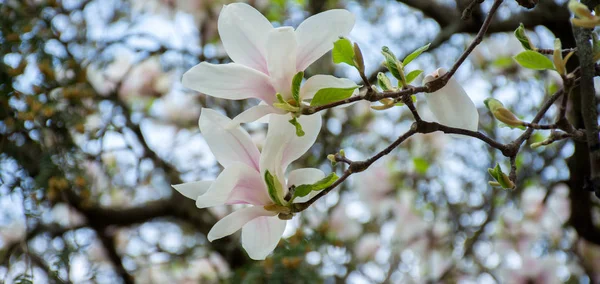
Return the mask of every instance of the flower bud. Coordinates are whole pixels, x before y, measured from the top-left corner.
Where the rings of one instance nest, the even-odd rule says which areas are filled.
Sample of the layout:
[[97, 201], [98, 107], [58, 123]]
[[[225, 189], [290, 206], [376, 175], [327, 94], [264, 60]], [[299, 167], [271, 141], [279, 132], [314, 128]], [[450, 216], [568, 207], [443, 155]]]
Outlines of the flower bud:
[[364, 73], [365, 69], [363, 56], [361, 51], [360, 48], [356, 42], [355, 42], [353, 46], [354, 52], [354, 61], [356, 68], [360, 71], [358, 72]]
[[492, 98], [487, 98], [484, 102], [486, 106], [491, 112], [494, 117], [498, 120], [504, 123], [510, 127], [523, 127], [523, 122], [515, 116], [512, 112], [505, 108], [501, 102], [497, 100]]
[[583, 18], [590, 18], [590, 19], [594, 17], [591, 13], [591, 12], [585, 4], [580, 3], [580, 2], [575, 0], [571, 0], [568, 5], [569, 10], [577, 16]]

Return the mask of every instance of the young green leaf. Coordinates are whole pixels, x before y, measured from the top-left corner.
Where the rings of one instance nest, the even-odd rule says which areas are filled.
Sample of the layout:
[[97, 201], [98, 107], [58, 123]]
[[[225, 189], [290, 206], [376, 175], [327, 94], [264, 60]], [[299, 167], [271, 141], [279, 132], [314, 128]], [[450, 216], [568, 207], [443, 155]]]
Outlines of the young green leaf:
[[291, 89], [292, 93], [292, 95], [298, 106], [300, 102], [299, 94], [300, 92], [300, 87], [302, 80], [304, 76], [304, 72], [302, 71], [300, 71], [293, 77]]
[[332, 57], [335, 64], [345, 63], [351, 66], [356, 67], [354, 61], [354, 49], [352, 43], [347, 38], [341, 38], [334, 42], [334, 46], [332, 52]]
[[289, 102], [285, 101], [280, 93], [277, 93], [276, 95], [278, 102], [279, 103], [273, 103], [273, 106], [280, 109], [285, 110], [283, 111], [295, 112], [299, 111], [299, 107], [291, 105]]
[[276, 176], [274, 176], [267, 170], [265, 173], [264, 178], [268, 188], [268, 193], [273, 202], [274, 202], [278, 205], [282, 205], [284, 204], [283, 197], [283, 191], [281, 183], [279, 181]]
[[405, 82], [403, 67], [402, 63], [398, 61], [398, 60], [391, 50], [387, 47], [385, 45], [382, 49], [382, 54], [384, 55], [385, 61], [385, 65], [393, 76], [400, 82]]
[[296, 135], [299, 137], [301, 137], [305, 135], [305, 133], [302, 128], [301, 124], [298, 122], [296, 117], [294, 117], [289, 121], [296, 129]]
[[292, 198], [299, 197], [303, 197], [307, 195], [312, 191], [319, 191], [324, 189], [332, 185], [339, 177], [334, 173], [329, 174], [329, 175], [313, 184], [305, 184], [297, 186], [296, 187], [294, 193], [294, 197]]
[[523, 24], [521, 23], [520, 25], [514, 32], [515, 37], [517, 38], [523, 47], [527, 50], [535, 50], [535, 48], [531, 41], [527, 35]]
[[406, 80], [407, 84], [409, 84], [413, 81], [422, 73], [423, 73], [423, 70], [414, 70], [410, 72], [406, 75]]
[[389, 78], [382, 72], [380, 72], [377, 74], [377, 78], [378, 84], [382, 89], [384, 91], [393, 91], [394, 89], [394, 88]]
[[428, 43], [428, 44], [417, 49], [407, 56], [403, 61], [403, 65], [406, 66], [424, 52], [427, 51], [430, 46], [430, 43]]
[[554, 68], [552, 61], [547, 57], [535, 51], [529, 50], [524, 51], [513, 57], [517, 63], [526, 68], [536, 70], [544, 70], [549, 69], [553, 70]]
[[325, 88], [318, 91], [313, 98], [310, 105], [313, 106], [317, 106], [345, 99], [350, 97], [353, 93], [355, 89], [359, 87], [359, 86], [348, 88]]

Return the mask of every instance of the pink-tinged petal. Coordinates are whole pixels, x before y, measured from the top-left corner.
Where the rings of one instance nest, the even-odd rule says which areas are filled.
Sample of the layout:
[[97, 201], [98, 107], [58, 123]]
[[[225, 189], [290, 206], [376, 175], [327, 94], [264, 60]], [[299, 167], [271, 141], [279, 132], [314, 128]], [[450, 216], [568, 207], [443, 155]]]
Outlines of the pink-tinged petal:
[[309, 116], [300, 116], [297, 121], [302, 125], [305, 135], [301, 137], [296, 136], [295, 127], [288, 122], [291, 118], [290, 114], [284, 115], [271, 115], [267, 136], [263, 148], [260, 159], [260, 165], [261, 173], [265, 173], [266, 169], [275, 174], [282, 182], [285, 170], [290, 163], [304, 154], [314, 143], [321, 128], [322, 120], [321, 115], [317, 113]]
[[[289, 187], [293, 185], [297, 186], [305, 184], [312, 184], [324, 178], [325, 176], [324, 172], [318, 169], [314, 168], [302, 168], [291, 171], [288, 175], [287, 187]], [[295, 198], [293, 202], [295, 203], [299, 203], [307, 201], [319, 193], [319, 191], [311, 191], [307, 196]]]
[[267, 204], [271, 203], [266, 186], [259, 172], [243, 163], [235, 163], [225, 168], [204, 194], [200, 196], [196, 199], [196, 206], [199, 208], [204, 208], [227, 204], [250, 204], [263, 206]]
[[[309, 99], [313, 98], [314, 96], [319, 90], [327, 88], [352, 88], [357, 87], [356, 83], [351, 80], [343, 78], [337, 78], [333, 76], [329, 75], [316, 75], [309, 78], [302, 87], [300, 91], [300, 97], [302, 100]], [[356, 94], [358, 92], [358, 88], [355, 91]]]
[[319, 169], [315, 168], [302, 168], [300, 169], [292, 170], [288, 175], [288, 186], [294, 185], [296, 186], [304, 184], [312, 184], [324, 178], [325, 176], [324, 172]]
[[199, 121], [199, 125], [201, 132], [211, 151], [215, 156], [217, 160], [222, 166], [226, 168], [233, 163], [240, 162], [258, 170], [260, 153], [258, 149], [247, 132], [239, 126], [230, 128], [226, 128], [231, 124], [231, 120], [225, 116], [211, 109], [203, 108], [201, 114]]
[[230, 58], [235, 62], [244, 65], [267, 74], [266, 51], [267, 36], [273, 28], [272, 24], [259, 12], [250, 5], [243, 3], [235, 3], [233, 4], [225, 5], [222, 9], [218, 19], [218, 30], [221, 40], [226, 51]]
[[247, 223], [242, 228], [242, 245], [252, 260], [263, 260], [275, 249], [285, 230], [287, 222], [276, 217], [268, 217], [258, 217]]
[[[427, 105], [438, 121], [442, 124], [452, 127], [460, 128], [474, 131], [478, 131], [479, 114], [473, 102], [462, 87], [453, 76], [442, 89], [431, 93], [425, 93]], [[438, 78], [446, 73], [445, 68], [440, 68], [423, 79], [423, 85]]]
[[252, 107], [236, 116], [227, 127], [228, 129], [239, 126], [242, 123], [247, 123], [256, 121], [264, 117], [269, 114], [273, 113], [280, 114], [286, 113], [280, 109], [271, 106], [266, 104], [259, 104], [259, 105]]
[[297, 45], [295, 31], [290, 27], [281, 27], [272, 30], [268, 35], [267, 46], [267, 61], [269, 74], [272, 84], [277, 92], [281, 93], [286, 100], [291, 98], [291, 85], [292, 79], [296, 72], [296, 61]]
[[219, 64], [215, 64], [202, 62], [186, 72], [182, 78], [182, 84], [186, 87], [213, 97], [234, 100], [238, 100], [250, 98], [257, 98], [271, 104], [275, 98], [275, 91], [268, 76], [258, 71], [237, 63]]
[[200, 196], [206, 193], [213, 182], [214, 181], [195, 181], [197, 182], [181, 183], [183, 184], [172, 185], [173, 188], [186, 197], [195, 200]]
[[246, 224], [256, 218], [263, 216], [275, 216], [277, 213], [265, 210], [263, 207], [257, 206], [252, 206], [235, 211], [227, 216], [220, 220], [212, 227], [207, 236], [208, 240], [212, 242], [214, 240], [222, 238], [230, 235], [237, 231], [241, 228]]
[[355, 21], [354, 15], [347, 10], [339, 9], [322, 12], [308, 18], [296, 28], [296, 35], [298, 43], [298, 53], [296, 61], [296, 66], [298, 71], [305, 70], [311, 64], [333, 48], [333, 44], [338, 38], [347, 36], [351, 31]]

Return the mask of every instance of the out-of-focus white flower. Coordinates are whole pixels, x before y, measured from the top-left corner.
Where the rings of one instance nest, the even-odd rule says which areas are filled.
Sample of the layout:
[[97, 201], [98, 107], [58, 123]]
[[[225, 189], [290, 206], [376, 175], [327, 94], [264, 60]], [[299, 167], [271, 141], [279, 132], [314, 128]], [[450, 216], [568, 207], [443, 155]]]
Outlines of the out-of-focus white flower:
[[355, 245], [354, 250], [356, 256], [359, 260], [364, 261], [369, 260], [374, 258], [381, 245], [379, 236], [376, 234], [370, 233], [372, 234], [367, 234], [360, 238], [359, 242]]
[[423, 218], [415, 212], [414, 204], [415, 200], [415, 194], [407, 190], [403, 190], [398, 197], [399, 201], [395, 207], [396, 227], [394, 242], [402, 247], [410, 245], [426, 232], [429, 226]]
[[172, 123], [186, 125], [196, 120], [200, 116], [201, 108], [200, 103], [195, 99], [198, 98], [194, 95], [178, 93], [179, 92], [172, 92], [167, 95], [162, 97], [158, 103], [153, 104], [152, 110], [156, 110], [158, 117], [165, 121]]
[[133, 55], [127, 52], [123, 52], [117, 54], [113, 61], [103, 68], [96, 65], [90, 65], [87, 70], [87, 75], [89, 81], [97, 92], [102, 95], [108, 95], [113, 92], [119, 83], [122, 82], [118, 91], [119, 97], [126, 101], [142, 97], [153, 97], [160, 96], [167, 93], [170, 89], [172, 84], [172, 76], [162, 70], [162, 66], [158, 57], [152, 57], [139, 63], [134, 63], [131, 59]]
[[170, 90], [173, 80], [170, 74], [164, 72], [159, 58], [155, 56], [141, 62], [133, 67], [130, 73], [126, 75], [125, 79], [120, 88], [119, 93], [122, 98], [139, 97], [159, 97], [166, 93]]
[[[426, 93], [425, 96], [427, 104], [431, 111], [439, 122], [447, 126], [475, 131], [478, 130], [479, 115], [476, 107], [465, 91], [453, 76], [444, 87], [432, 93]], [[440, 68], [435, 71], [424, 78], [423, 83], [424, 85], [448, 73], [444, 68]]]
[[[283, 207], [287, 201], [283, 200], [291, 186], [306, 184], [312, 184], [326, 176], [318, 169], [308, 168], [293, 170], [285, 179], [285, 171], [289, 164], [305, 153], [315, 141], [321, 127], [321, 118], [319, 114], [299, 117], [299, 122], [306, 127], [305, 135], [301, 137], [296, 136], [294, 126], [287, 122], [290, 118], [286, 115], [275, 115], [270, 118], [269, 129], [262, 154], [252, 142], [248, 133], [239, 126], [229, 127], [231, 120], [211, 109], [203, 109], [199, 122], [201, 131], [206, 141], [217, 160], [224, 168], [215, 181], [202, 181], [186, 183], [172, 186], [185, 196], [194, 200], [199, 208], [204, 208], [227, 204], [245, 204], [252, 205], [235, 211], [217, 222], [209, 232], [207, 238], [211, 241], [222, 238], [242, 229], [242, 245], [252, 259], [263, 259], [274, 250], [284, 231], [287, 222], [276, 217], [279, 212], [267, 210], [266, 206], [278, 204]], [[307, 196], [294, 199], [294, 202], [304, 202], [318, 193], [313, 191]], [[274, 190], [270, 191], [266, 179], [270, 175]]]
[[[354, 24], [354, 17], [349, 11], [340, 9], [326, 11], [308, 18], [295, 30], [291, 27], [282, 27], [274, 28], [267, 19], [251, 6], [244, 3], [236, 3], [223, 6], [218, 21], [218, 31], [227, 53], [234, 63], [216, 64], [202, 62], [186, 72], [181, 80], [185, 87], [219, 98], [237, 100], [252, 98], [260, 99], [265, 103], [251, 108], [243, 112], [234, 119], [234, 123], [252, 122], [270, 113], [286, 113], [282, 110], [272, 106], [278, 102], [276, 94], [281, 94], [285, 102], [292, 100], [292, 80], [296, 73], [303, 71], [311, 64], [333, 48], [333, 44], [339, 37], [348, 35]], [[357, 87], [353, 81], [328, 75], [317, 75], [308, 79], [299, 91], [300, 100], [310, 99], [322, 88], [346, 88]]]
[[68, 205], [64, 203], [59, 203], [53, 206], [51, 213], [53, 220], [57, 223], [64, 227], [72, 227], [84, 224], [86, 218], [79, 213], [79, 212]]
[[394, 196], [389, 194], [395, 189], [390, 176], [392, 170], [387, 165], [384, 161], [377, 164], [370, 167], [365, 171], [355, 175], [354, 180], [356, 181], [355, 188], [359, 194], [360, 200], [366, 204], [370, 210], [372, 215], [377, 216], [385, 216], [395, 205]]
[[343, 204], [338, 204], [330, 214], [329, 225], [329, 231], [335, 234], [336, 238], [343, 241], [350, 240], [354, 239], [358, 237], [362, 231], [362, 227], [356, 220], [349, 218], [346, 212], [347, 207]]
[[21, 240], [25, 237], [26, 231], [25, 220], [19, 219], [11, 223], [7, 226], [0, 228], [0, 239], [5, 243], [12, 243], [17, 242]]
[[134, 0], [132, 3], [134, 13], [148, 13], [162, 15], [168, 18], [172, 18], [179, 11], [191, 14], [193, 17], [196, 24], [200, 24], [207, 15], [207, 13], [211, 7], [216, 2], [220, 2], [222, 1], [208, 0]]
[[86, 74], [90, 83], [99, 94], [104, 95], [109, 95], [116, 87], [118, 82], [124, 78], [132, 63], [132, 54], [128, 53], [118, 53], [113, 60], [106, 67], [99, 66], [92, 64], [88, 66]]

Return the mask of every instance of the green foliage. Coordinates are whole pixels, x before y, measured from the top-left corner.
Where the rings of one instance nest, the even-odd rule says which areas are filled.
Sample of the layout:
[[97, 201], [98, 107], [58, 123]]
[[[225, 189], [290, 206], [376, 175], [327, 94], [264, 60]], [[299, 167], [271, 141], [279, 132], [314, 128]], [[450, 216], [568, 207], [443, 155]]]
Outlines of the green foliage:
[[313, 106], [318, 106], [327, 104], [333, 102], [349, 98], [353, 93], [355, 89], [359, 87], [359, 86], [348, 88], [325, 88], [318, 91], [313, 98], [310, 105]]
[[554, 66], [551, 60], [547, 57], [535, 51], [528, 50], [524, 51], [513, 57], [517, 63], [526, 68], [536, 70], [546, 70], [548, 69], [553, 70]]
[[278, 176], [274, 176], [267, 170], [265, 173], [264, 178], [268, 188], [268, 193], [270, 197], [275, 203], [279, 205], [283, 205], [284, 202], [282, 197], [283, 191], [282, 186], [280, 182], [277, 177]]
[[429, 163], [426, 159], [419, 157], [415, 157], [417, 158], [413, 158], [413, 162], [416, 172], [420, 174], [425, 174], [429, 168], [430, 164]]
[[312, 191], [319, 191], [324, 189], [328, 187], [340, 178], [334, 173], [329, 174], [329, 175], [313, 184], [306, 184], [300, 185], [295, 188], [294, 195], [292, 199], [296, 197], [303, 197], [307, 195]]
[[535, 46], [531, 43], [531, 41], [527, 35], [523, 24], [521, 23], [520, 25], [514, 32], [515, 37], [517, 38], [523, 47], [527, 50], [535, 50]]
[[352, 43], [347, 38], [341, 38], [334, 42], [334, 46], [332, 52], [332, 57], [335, 64], [345, 63], [351, 66], [356, 67], [354, 60], [355, 56], [354, 49]]
[[419, 56], [424, 52], [427, 51], [430, 46], [430, 43], [427, 44], [417, 49], [407, 56], [403, 61], [403, 65], [406, 66], [415, 59]]
[[496, 164], [496, 167], [492, 169], [488, 167], [488, 172], [495, 180], [495, 182], [490, 182], [490, 185], [495, 186], [499, 186], [505, 189], [514, 189], [515, 185], [509, 178], [506, 174], [503, 173], [501, 168], [499, 164]]
[[406, 75], [406, 80], [407, 84], [409, 84], [416, 79], [419, 75], [423, 73], [423, 70], [414, 70], [410, 72]]
[[291, 91], [292, 91], [292, 95], [297, 104], [299, 105], [300, 101], [300, 87], [304, 76], [304, 72], [302, 71], [300, 71], [293, 77]]
[[298, 122], [296, 117], [293, 117], [289, 122], [295, 127], [296, 131], [296, 135], [299, 137], [301, 137], [305, 135], [305, 133], [302, 128], [301, 124]]

